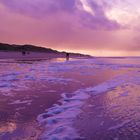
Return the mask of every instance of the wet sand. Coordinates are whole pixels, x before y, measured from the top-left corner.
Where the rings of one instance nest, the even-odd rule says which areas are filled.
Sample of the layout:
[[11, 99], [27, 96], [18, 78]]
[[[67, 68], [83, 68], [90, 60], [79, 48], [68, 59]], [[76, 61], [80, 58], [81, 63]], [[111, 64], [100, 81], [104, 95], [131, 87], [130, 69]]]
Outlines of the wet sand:
[[[83, 140], [133, 140], [139, 140], [140, 138], [140, 83], [140, 67], [139, 58], [138, 60], [132, 59], [128, 59], [123, 61], [120, 59], [121, 61], [116, 60], [112, 61], [119, 65], [120, 69], [119, 71], [125, 70], [126, 77], [122, 78], [122, 82], [124, 79], [125, 81], [115, 86], [110, 88], [105, 91], [99, 90], [100, 92], [98, 94], [94, 91], [92, 90], [88, 90], [87, 94], [91, 95], [90, 96], [85, 102], [81, 108], [81, 112], [75, 119], [73, 124], [80, 136]], [[103, 88], [103, 85], [101, 84], [100, 88]], [[109, 62], [111, 62], [111, 59], [109, 59]], [[110, 82], [107, 86], [109, 87]], [[117, 79], [116, 82], [118, 82]], [[130, 63], [125, 63], [128, 62]]]
[[[76, 60], [66, 61], [66, 63], [64, 59], [57, 59], [50, 61], [33, 61], [29, 63], [25, 61], [8, 63], [0, 63], [0, 113], [0, 140], [22, 140], [26, 139], [33, 140], [41, 139], [41, 137], [44, 132], [45, 124], [38, 125], [40, 124], [37, 120], [38, 115], [45, 112], [50, 108], [57, 104], [61, 106], [62, 102], [61, 102], [64, 94], [72, 98], [75, 92], [82, 89], [86, 89], [89, 87], [94, 87], [113, 78], [127, 73], [133, 71], [138, 71], [139, 68], [135, 68], [127, 67], [119, 68], [112, 66], [108, 65], [104, 67], [104, 64], [98, 63], [97, 65], [95, 60]], [[92, 95], [90, 99], [87, 99], [83, 106], [81, 108], [82, 111], [78, 117], [74, 121], [74, 125], [80, 134], [82, 136], [92, 140], [94, 136], [99, 136], [92, 133], [97, 130], [97, 127], [94, 127], [97, 122], [98, 115], [104, 111], [103, 107], [106, 102], [109, 103], [113, 100], [117, 101], [114, 97], [119, 92], [115, 91], [117, 93], [112, 97], [108, 96], [109, 93], [102, 95], [96, 96]], [[104, 124], [103, 120], [99, 120], [99, 124], [103, 125]], [[103, 135], [104, 129], [99, 130]], [[49, 115], [44, 115], [44, 120]], [[104, 115], [102, 119], [107, 119]], [[122, 100], [121, 104], [125, 104]], [[94, 113], [94, 105], [96, 110]], [[93, 110], [90, 110], [93, 105]], [[95, 121], [93, 118], [95, 115]], [[92, 126], [88, 126], [89, 123]], [[111, 90], [110, 92], [115, 92]], [[139, 91], [139, 89], [136, 90]], [[112, 111], [112, 110], [108, 107]]]
[[[2, 90], [1, 88], [0, 95], [0, 115], [1, 129], [2, 135], [0, 135], [1, 139], [13, 139], [18, 139], [18, 138], [22, 139], [21, 135], [28, 138], [32, 134], [27, 134], [26, 129], [31, 129], [31, 132], [34, 127], [34, 125], [36, 129], [34, 130], [37, 134], [40, 129], [37, 124], [36, 120], [37, 116], [45, 111], [45, 109], [50, 108], [52, 105], [57, 103], [60, 98], [61, 100], [61, 94], [64, 93], [72, 93], [77, 90], [81, 88], [85, 88], [94, 85], [96, 85], [110, 78], [115, 75], [116, 75], [116, 72], [110, 71], [112, 75], [108, 74], [108, 70], [103, 72], [105, 76], [100, 75], [100, 73], [96, 70], [94, 70], [95, 73], [89, 75], [87, 74], [93, 72], [93, 71], [89, 69], [86, 75], [82, 73], [86, 71], [84, 69], [80, 71], [75, 71], [73, 68], [73, 71], [65, 71], [57, 73], [52, 71], [47, 72], [48, 65], [52, 62], [48, 62], [44, 65], [44, 60], [41, 65], [40, 62], [25, 63], [19, 62], [21, 63], [11, 63], [10, 65], [6, 63], [2, 63], [0, 66], [1, 66], [1, 76], [2, 76], [6, 77], [8, 74], [12, 76], [17, 73], [20, 73], [16, 76], [19, 78], [15, 79], [12, 79], [12, 77], [9, 77], [8, 82], [16, 84], [12, 87], [4, 87], [9, 91]], [[62, 77], [65, 79], [73, 79], [70, 81], [62, 82], [58, 80], [55, 83], [55, 79], [51, 81], [52, 80], [48, 81], [38, 80], [40, 76], [38, 75], [41, 74], [40, 69], [37, 70], [37, 65], [39, 65], [39, 68], [42, 66], [46, 66], [45, 67], [43, 75], [49, 74], [48, 73], [54, 77]], [[5, 130], [4, 126], [8, 125], [6, 124], [13, 123], [14, 125], [10, 127], [10, 130]], [[34, 77], [27, 77], [32, 75], [32, 72], [35, 72], [35, 79], [31, 79]], [[16, 88], [21, 84], [25, 84], [24, 85], [23, 87], [19, 87], [18, 91]], [[6, 71], [4, 67], [2, 66], [7, 66], [7, 70]], [[35, 66], [33, 70], [32, 65], [36, 65]], [[24, 78], [26, 75], [27, 79], [25, 80]], [[25, 90], [24, 86], [28, 89]], [[24, 104], [24, 101], [28, 101], [26, 102]], [[4, 132], [7, 131], [6, 133]]]
[[88, 99], [84, 105], [83, 105], [81, 114], [79, 115], [75, 121], [75, 126], [80, 134], [80, 136], [82, 136], [84, 140], [94, 140], [92, 139], [101, 140], [133, 140], [131, 139], [139, 140], [140, 136], [140, 120], [139, 122], [140, 114], [140, 99], [139, 101], [140, 93], [140, 89], [139, 85], [131, 84], [132, 85], [119, 86], [113, 90], [110, 90], [110, 91], [103, 94], [97, 95], [93, 95]]

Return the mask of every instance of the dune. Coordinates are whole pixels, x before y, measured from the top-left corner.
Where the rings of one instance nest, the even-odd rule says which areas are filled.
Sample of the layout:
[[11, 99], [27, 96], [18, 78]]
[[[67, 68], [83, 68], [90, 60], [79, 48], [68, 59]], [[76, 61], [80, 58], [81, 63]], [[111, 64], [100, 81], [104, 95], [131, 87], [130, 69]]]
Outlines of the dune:
[[86, 55], [78, 53], [62, 52], [48, 48], [38, 46], [30, 45], [19, 45], [11, 44], [13, 45], [2, 43], [0, 43], [0, 59], [14, 59], [27, 60], [42, 59], [59, 58], [61, 57], [62, 58], [66, 57], [66, 54], [69, 54], [71, 58], [72, 57], [91, 57], [88, 55]]

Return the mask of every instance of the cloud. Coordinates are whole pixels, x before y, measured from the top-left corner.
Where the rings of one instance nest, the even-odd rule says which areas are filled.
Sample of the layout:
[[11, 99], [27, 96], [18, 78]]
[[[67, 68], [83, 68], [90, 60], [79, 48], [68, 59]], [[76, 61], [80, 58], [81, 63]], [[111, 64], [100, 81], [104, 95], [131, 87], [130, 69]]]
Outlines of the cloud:
[[36, 0], [32, 1], [26, 0], [18, 1], [20, 0], [2, 0], [1, 3], [2, 3], [6, 6], [13, 11], [23, 14], [24, 14], [35, 17], [46, 17], [51, 14], [53, 14], [57, 12], [63, 11], [68, 12], [72, 12], [74, 9], [75, 4], [75, 0], [50, 0], [52, 1], [48, 0]]
[[105, 8], [104, 8], [102, 4], [102, 6], [97, 4], [96, 2], [91, 0], [87, 0], [87, 2], [90, 7], [94, 13], [94, 15], [91, 14], [87, 12], [83, 11], [80, 14], [80, 16], [83, 20], [83, 24], [87, 27], [94, 28], [92, 29], [97, 29], [114, 30], [118, 29], [122, 26], [118, 24], [117, 21], [108, 19], [106, 15], [105, 14]]
[[[68, 17], [73, 15], [75, 19], [76, 18], [79, 19], [79, 24], [80, 24], [88, 28], [99, 29], [118, 29], [120, 26], [116, 21], [110, 20], [106, 17], [103, 8], [105, 7], [101, 6], [100, 6], [95, 2], [91, 0], [88, 0], [87, 2], [90, 8], [94, 11], [94, 15], [93, 15], [85, 10], [84, 11], [83, 5], [84, 4], [79, 1], [78, 3], [77, 0], [36, 0], [32, 1], [26, 0], [18, 1], [20, 0], [2, 0], [1, 2], [5, 5], [11, 10], [15, 12], [16, 12], [37, 18], [46, 18], [46, 19], [50, 16], [54, 16], [54, 19], [56, 14], [58, 16], [57, 12], [58, 13], [60, 13], [60, 18], [62, 13], [62, 16], [64, 12], [66, 12]], [[81, 7], [81, 9], [77, 8], [80, 7]], [[61, 18], [60, 19], [61, 21]]]

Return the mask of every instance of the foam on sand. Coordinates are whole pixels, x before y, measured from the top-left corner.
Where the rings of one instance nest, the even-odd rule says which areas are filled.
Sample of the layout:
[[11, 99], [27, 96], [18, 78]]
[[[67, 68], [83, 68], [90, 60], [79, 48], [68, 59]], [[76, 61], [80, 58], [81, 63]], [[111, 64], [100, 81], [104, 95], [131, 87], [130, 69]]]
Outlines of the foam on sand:
[[[127, 84], [131, 83], [140, 84], [139, 72], [135, 70], [135, 73], [130, 71], [125, 74], [121, 75], [109, 80], [102, 83], [94, 87], [90, 87], [85, 89], [82, 89], [75, 91], [76, 92], [69, 94], [73, 96], [68, 96], [68, 93], [63, 93], [62, 95], [62, 99], [60, 100], [60, 104], [56, 104], [52, 107], [48, 109], [45, 113], [41, 114], [37, 117], [37, 119], [41, 125], [45, 126], [45, 130], [40, 139], [43, 140], [69, 140], [82, 139], [73, 125], [75, 120], [82, 111], [81, 108], [90, 97], [90, 95], [94, 94], [99, 94], [104, 93], [110, 91], [119, 86], [127, 85]], [[100, 64], [97, 66], [92, 66], [93, 62], [87, 60], [86, 65], [88, 62], [88, 66], [93, 68], [94, 67], [102, 68], [106, 68], [118, 70], [123, 65], [115, 65], [103, 64], [105, 65]], [[66, 67], [59, 67], [59, 63], [54, 66], [50, 67], [52, 71], [52, 69], [56, 71], [69, 71], [70, 69], [68, 65], [72, 65], [72, 62], [69, 62], [69, 64], [66, 64]], [[129, 122], [122, 122], [120, 125], [114, 126], [109, 129], [114, 129], [120, 127], [124, 125]], [[136, 67], [133, 65], [129, 65], [129, 67]], [[121, 96], [126, 96], [127, 94], [125, 93]], [[128, 64], [123, 67], [128, 67]]]
[[[40, 124], [45, 125], [45, 127], [46, 131], [44, 133], [41, 138], [43, 140], [45, 139], [50, 140], [56, 139], [61, 140], [65, 139], [72, 140], [77, 138], [80, 137], [77, 132], [73, 126], [73, 122], [76, 117], [82, 112], [81, 108], [84, 104], [86, 100], [90, 97], [90, 94], [97, 94], [106, 92], [112, 90], [112, 88], [114, 88], [121, 85], [126, 84], [127, 80], [126, 79], [126, 75], [121, 75], [123, 76], [120, 76], [111, 80], [105, 82], [97, 86], [85, 89], [77, 90], [79, 91], [74, 92], [72, 97], [68, 97], [67, 94], [63, 94], [62, 96], [61, 105], [56, 105], [51, 108], [47, 110], [47, 112], [42, 114], [38, 116], [37, 120], [38, 120]], [[130, 82], [130, 80], [127, 81]]]
[[25, 104], [30, 105], [32, 101], [33, 100], [26, 100], [22, 101], [20, 100], [16, 100], [8, 104], [12, 104], [10, 105], [15, 104]]

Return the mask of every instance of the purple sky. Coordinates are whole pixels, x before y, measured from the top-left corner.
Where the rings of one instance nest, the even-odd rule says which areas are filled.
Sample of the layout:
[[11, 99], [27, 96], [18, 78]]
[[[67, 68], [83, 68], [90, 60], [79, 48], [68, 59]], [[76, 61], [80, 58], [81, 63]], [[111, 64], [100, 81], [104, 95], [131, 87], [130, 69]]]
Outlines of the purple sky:
[[23, 0], [1, 0], [0, 3], [0, 42], [22, 44], [31, 44], [44, 46], [49, 47], [60, 50], [72, 51], [86, 53], [96, 55], [101, 55], [105, 56], [112, 55], [114, 56], [119, 55], [140, 55], [140, 4], [139, 0], [87, 0]]

